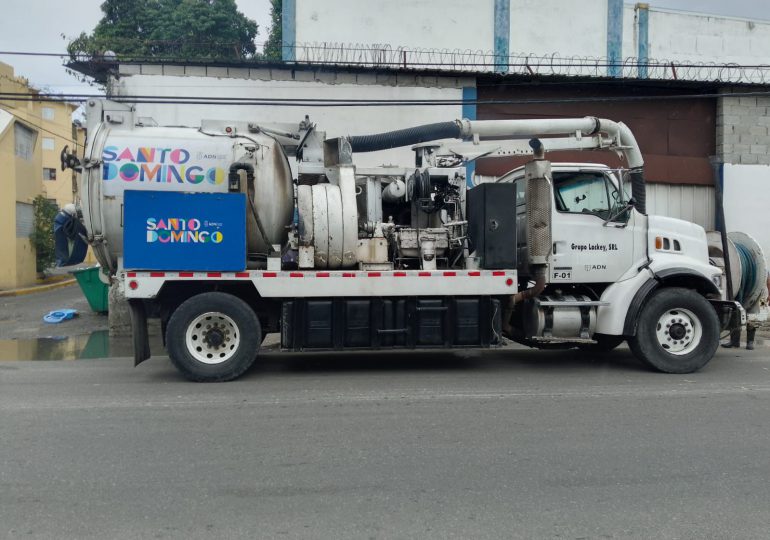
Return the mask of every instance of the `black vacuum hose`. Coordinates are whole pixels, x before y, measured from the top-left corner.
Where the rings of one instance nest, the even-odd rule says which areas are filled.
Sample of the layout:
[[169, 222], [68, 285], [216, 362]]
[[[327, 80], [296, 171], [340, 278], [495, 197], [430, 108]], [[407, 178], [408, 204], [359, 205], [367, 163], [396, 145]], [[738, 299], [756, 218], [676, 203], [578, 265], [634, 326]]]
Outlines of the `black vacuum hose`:
[[440, 123], [428, 124], [405, 129], [369, 135], [355, 136], [349, 136], [348, 140], [353, 152], [369, 152], [407, 146], [435, 140], [450, 138], [461, 138], [461, 126], [456, 122], [442, 122]]

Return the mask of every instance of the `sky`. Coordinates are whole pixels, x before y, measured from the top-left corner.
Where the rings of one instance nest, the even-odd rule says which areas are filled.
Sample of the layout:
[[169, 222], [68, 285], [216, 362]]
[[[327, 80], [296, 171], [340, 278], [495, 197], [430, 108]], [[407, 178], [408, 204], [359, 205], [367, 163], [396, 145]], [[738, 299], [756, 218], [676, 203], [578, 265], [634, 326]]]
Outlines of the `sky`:
[[[2, 0], [3, 7], [0, 19], [0, 51], [65, 52], [68, 40], [76, 36], [82, 31], [90, 32], [101, 17], [100, 0]], [[17, 75], [26, 77], [36, 87], [64, 93], [84, 93], [97, 91], [66, 72], [60, 58], [7, 55], [0, 54], [0, 61], [14, 66]], [[651, 7], [681, 10], [770, 21], [770, 2], [765, 0], [649, 0]], [[236, 0], [240, 10], [259, 24], [260, 30], [257, 42], [265, 41], [269, 28], [269, 0]], [[358, 0], [374, 2], [383, 6], [381, 0]]]
[[[101, 18], [100, 6], [104, 0], [0, 0], [2, 11], [0, 18], [0, 51], [24, 51], [65, 53], [67, 43], [83, 31], [90, 33]], [[49, 57], [29, 57], [0, 54], [0, 61], [14, 66], [16, 75], [26, 77], [36, 87], [64, 93], [88, 93], [97, 91], [66, 72], [61, 58]], [[270, 24], [270, 0], [235, 0], [240, 11], [259, 24], [259, 34], [256, 41], [261, 44], [267, 37]]]

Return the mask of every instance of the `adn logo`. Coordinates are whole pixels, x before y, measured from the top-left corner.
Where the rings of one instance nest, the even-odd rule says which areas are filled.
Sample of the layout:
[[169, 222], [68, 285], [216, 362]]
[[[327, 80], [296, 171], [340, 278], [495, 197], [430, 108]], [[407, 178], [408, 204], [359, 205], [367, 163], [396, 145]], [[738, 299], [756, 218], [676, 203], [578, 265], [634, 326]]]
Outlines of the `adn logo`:
[[606, 265], [584, 265], [585, 272], [589, 272], [595, 270], [606, 270]]
[[220, 244], [225, 237], [221, 231], [211, 229], [222, 224], [205, 222], [205, 227], [200, 220], [194, 218], [190, 219], [176, 218], [157, 219], [151, 217], [146, 220], [147, 238], [147, 243], [209, 243]]

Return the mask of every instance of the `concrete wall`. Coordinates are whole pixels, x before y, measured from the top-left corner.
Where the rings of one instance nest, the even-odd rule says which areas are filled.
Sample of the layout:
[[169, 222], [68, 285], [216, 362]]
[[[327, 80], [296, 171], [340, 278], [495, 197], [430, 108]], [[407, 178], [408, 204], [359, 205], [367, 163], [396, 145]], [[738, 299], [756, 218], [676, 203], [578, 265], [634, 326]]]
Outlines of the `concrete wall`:
[[[649, 9], [649, 58], [658, 58], [678, 62], [708, 62], [748, 64], [767, 63], [770, 58], [770, 23], [766, 22], [672, 11], [659, 9]], [[635, 55], [632, 51], [628, 51], [628, 55]]]
[[297, 0], [296, 5], [296, 42], [301, 43], [316, 43], [327, 42], [402, 45], [413, 47], [443, 49], [479, 49], [489, 51], [493, 49], [494, 0], [444, 0], [440, 2], [421, 0], [390, 0], [384, 3], [378, 0], [329, 0], [319, 1]]
[[[233, 68], [208, 68], [208, 76], [199, 70], [207, 69], [173, 66], [149, 66], [161, 69], [157, 75], [140, 74], [147, 70], [139, 66], [122, 66], [124, 76], [111, 84], [116, 95], [138, 95], [147, 94], [169, 96], [253, 97], [363, 99], [461, 99], [463, 86], [475, 87], [475, 80], [466, 78], [447, 78], [345, 73]], [[188, 105], [138, 104], [138, 115], [152, 117], [161, 125], [179, 125], [198, 126], [202, 119], [226, 119], [262, 122], [300, 122], [306, 114], [330, 137], [373, 133], [427, 123], [457, 119], [462, 116], [461, 105], [414, 107], [340, 107]], [[414, 153], [407, 148], [357, 155], [355, 163], [365, 166], [388, 164], [411, 166], [414, 162]]]
[[[386, 44], [395, 47], [480, 51], [494, 51], [495, 0], [445, 0], [439, 1], [391, 0], [384, 4], [375, 0], [329, 0], [322, 2], [296, 0], [296, 43]], [[607, 0], [590, 0], [578, 2], [566, 2], [562, 0], [511, 0], [509, 9], [510, 25], [509, 52], [545, 54], [557, 52], [567, 55], [604, 56], [606, 51]]]
[[[729, 96], [729, 90], [725, 97], [719, 98], [717, 106], [717, 152], [725, 163], [736, 164], [757, 164], [770, 165], [770, 97], [761, 97], [749, 96], [745, 97]], [[734, 89], [733, 92], [745, 92], [745, 89]]]
[[724, 171], [725, 222], [729, 231], [740, 231], [748, 233], [758, 241], [764, 250], [766, 259], [770, 258], [770, 213], [769, 209], [770, 199], [770, 166], [764, 165], [753, 165], [725, 164]]
[[0, 188], [4, 194], [0, 199], [0, 231], [4, 231], [0, 236], [0, 290], [15, 287], [17, 282], [17, 271], [15, 261], [16, 242], [15, 231], [15, 166], [14, 153], [13, 126], [11, 121], [4, 131], [0, 131], [0, 163], [3, 173], [0, 177]]
[[607, 54], [607, 0], [570, 1], [558, 0], [512, 0], [510, 10], [510, 54], [520, 53], [542, 55], [558, 52], [562, 56], [583, 56], [602, 57]]
[[[740, 230], [749, 234], [759, 241], [765, 252], [766, 257], [770, 257], [770, 97], [746, 97], [732, 96], [728, 94], [718, 100], [717, 115], [717, 155], [725, 164], [723, 173], [725, 220], [728, 231]], [[742, 92], [746, 89], [736, 88], [733, 92]]]
[[[468, 55], [466, 69], [501, 70], [490, 57], [490, 53], [512, 55], [511, 71], [525, 73], [524, 58], [529, 66], [541, 74], [636, 76], [669, 79], [711, 80], [724, 79], [725, 74], [713, 69], [694, 69], [678, 66], [676, 76], [670, 66], [651, 69], [641, 75], [636, 66], [616, 67], [581, 65], [587, 59], [605, 59], [609, 56], [634, 62], [638, 56], [676, 64], [707, 63], [767, 64], [770, 56], [770, 22], [750, 20], [654, 8], [636, 8], [639, 4], [629, 3], [615, 10], [617, 0], [479, 0], [472, 2], [457, 0], [395, 0], [385, 3], [374, 0], [329, 0], [322, 2], [307, 0], [287, 0], [294, 8], [285, 13], [285, 27], [293, 30], [284, 37], [300, 45], [345, 45], [352, 48], [364, 46], [362, 51], [344, 53], [348, 61], [372, 62], [377, 54], [365, 46], [387, 46], [393, 48], [445, 50], [469, 53], [483, 51], [487, 53], [486, 59]], [[314, 51], [300, 50], [296, 58], [334, 61], [335, 55], [322, 50]], [[438, 56], [426, 56], [421, 59], [409, 58], [415, 65], [427, 62], [450, 63], [455, 61]], [[610, 14], [619, 11], [621, 24], [615, 25]], [[742, 75], [737, 69], [730, 72], [731, 81]], [[502, 47], [499, 39], [508, 40]], [[508, 21], [499, 20], [507, 14]]]

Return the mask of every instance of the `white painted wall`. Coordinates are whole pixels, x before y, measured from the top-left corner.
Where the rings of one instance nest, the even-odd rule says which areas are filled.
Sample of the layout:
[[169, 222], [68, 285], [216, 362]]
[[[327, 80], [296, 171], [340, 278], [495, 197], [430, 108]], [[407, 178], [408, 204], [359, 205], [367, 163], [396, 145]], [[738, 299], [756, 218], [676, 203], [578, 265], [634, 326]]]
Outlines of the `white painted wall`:
[[543, 55], [555, 53], [565, 57], [579, 56], [606, 57], [607, 43], [607, 0], [584, 0], [580, 1], [550, 0], [511, 0], [510, 11], [511, 24], [509, 50], [511, 54], [528, 54]]
[[623, 17], [623, 29], [622, 52], [622, 58], [635, 57], [638, 55], [638, 38], [636, 16], [636, 12], [634, 4], [624, 4]]
[[[665, 59], [681, 63], [685, 61], [701, 62], [734, 63], [753, 65], [770, 61], [770, 23], [655, 9], [651, 9], [649, 16], [649, 57], [656, 59]], [[635, 51], [623, 51], [628, 55], [636, 55]]]
[[[296, 8], [296, 42], [302, 44], [336, 43], [341, 44], [388, 45], [393, 48], [437, 49], [492, 52], [494, 48], [494, 0], [390, 0], [384, 3], [380, 0], [325, 0], [324, 2], [298, 1]], [[510, 54], [532, 54], [542, 56], [557, 52], [564, 56], [587, 56], [600, 57], [606, 55], [607, 0], [584, 0], [580, 2], [560, 0], [510, 0]], [[299, 57], [310, 57], [312, 53], [299, 51]]]
[[436, 49], [478, 49], [489, 51], [493, 49], [494, 0], [443, 0], [439, 2], [428, 0], [334, 0], [313, 1], [301, 0], [296, 3], [296, 42], [301, 43], [320, 43], [325, 42], [355, 44], [387, 44], [396, 47], [401, 46]]
[[[306, 114], [330, 137], [367, 134], [404, 128], [427, 123], [453, 120], [461, 117], [461, 105], [414, 107], [339, 107], [269, 106], [137, 104], [138, 116], [151, 117], [160, 125], [181, 125], [199, 127], [201, 119], [214, 119], [265, 122], [300, 122]], [[462, 99], [462, 88], [452, 88], [408, 86], [389, 86], [373, 84], [332, 84], [279, 80], [274, 81], [199, 76], [146, 75], [129, 75], [113, 82], [114, 95], [200, 96], [207, 97], [248, 97], [313, 98], [326, 97], [338, 99]], [[414, 154], [408, 147], [386, 151], [356, 155], [356, 164], [364, 166], [377, 166], [387, 164], [410, 166], [414, 164]]]
[[756, 239], [764, 250], [766, 259], [770, 259], [770, 166], [762, 165], [739, 165], [725, 164], [724, 169], [724, 204], [725, 220], [728, 231], [741, 231], [747, 233]]
[[[335, 53], [298, 49], [297, 59], [336, 62], [393, 62], [402, 58], [377, 52], [377, 47], [442, 50], [469, 53], [464, 70], [492, 71], [495, 60], [488, 56], [486, 60], [470, 53], [491, 53], [494, 49], [494, 0], [326, 0], [322, 1], [298, 0], [296, 10], [296, 43], [301, 44], [335, 44], [360, 50]], [[540, 74], [597, 75], [597, 68], [573, 65], [582, 58], [603, 59], [607, 52], [607, 0], [510, 0], [510, 52], [516, 65], [528, 55], [529, 66], [552, 55], [566, 65], [534, 67]], [[653, 8], [649, 8], [649, 59], [681, 64], [694, 63], [735, 63], [749, 65], [770, 63], [770, 22], [741, 19]], [[634, 2], [624, 5], [622, 57], [631, 60], [638, 56], [638, 36]], [[679, 66], [676, 77], [692, 80], [713, 80], [726, 78], [716, 70], [696, 71]], [[447, 63], [446, 69], [458, 69], [464, 62], [440, 55], [406, 59], [420, 65]], [[675, 77], [670, 69], [662, 67], [657, 70], [648, 70], [650, 78], [669, 79]], [[623, 76], [636, 77], [637, 69], [628, 66]], [[528, 69], [512, 67], [510, 71], [526, 73]], [[730, 81], [742, 76], [737, 72], [730, 72]]]

